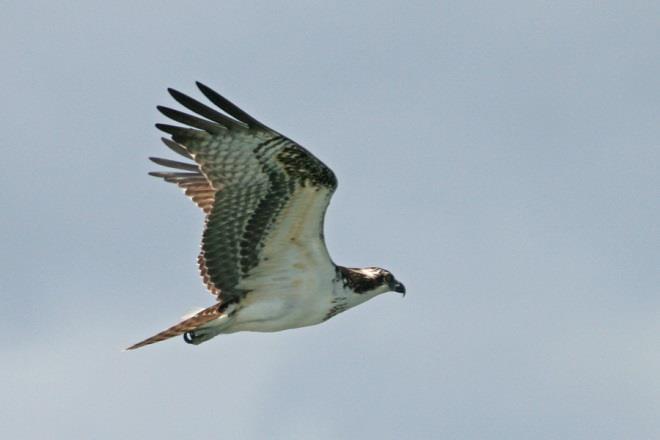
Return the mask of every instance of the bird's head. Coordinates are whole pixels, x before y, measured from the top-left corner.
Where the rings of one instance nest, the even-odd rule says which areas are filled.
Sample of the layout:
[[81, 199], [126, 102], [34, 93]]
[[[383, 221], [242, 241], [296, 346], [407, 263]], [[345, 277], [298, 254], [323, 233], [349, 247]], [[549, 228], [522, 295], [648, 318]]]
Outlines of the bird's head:
[[383, 293], [392, 291], [400, 293], [405, 296], [406, 291], [405, 287], [401, 282], [397, 280], [391, 272], [385, 269], [376, 267], [368, 267], [364, 268], [342, 268], [344, 277], [346, 283], [356, 294], [361, 295], [365, 294], [369, 296], [374, 296]]
[[406, 292], [405, 286], [401, 282], [397, 280], [391, 272], [385, 269], [379, 268], [373, 268], [378, 271], [377, 280], [380, 282], [381, 288], [386, 289], [385, 292], [390, 291], [396, 292], [402, 294], [402, 296], [405, 296]]

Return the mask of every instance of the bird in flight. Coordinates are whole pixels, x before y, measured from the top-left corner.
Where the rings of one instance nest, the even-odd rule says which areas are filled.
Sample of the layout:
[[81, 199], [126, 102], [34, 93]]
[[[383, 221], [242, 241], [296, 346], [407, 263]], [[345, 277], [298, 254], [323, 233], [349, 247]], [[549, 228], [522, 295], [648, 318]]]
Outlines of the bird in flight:
[[334, 264], [326, 248], [323, 231], [324, 216], [331, 197], [337, 186], [337, 180], [332, 170], [299, 144], [267, 127], [210, 88], [198, 82], [197, 86], [203, 95], [222, 112], [173, 89], [168, 92], [180, 104], [196, 115], [161, 106], [157, 109], [165, 116], [184, 126], [156, 124], [157, 128], [170, 135], [162, 140], [167, 147], [190, 161], [184, 162], [150, 157], [154, 163], [174, 170], [149, 173], [177, 185], [203, 210], [206, 216], [198, 265], [203, 282], [217, 301], [214, 305], [189, 315], [173, 326], [127, 348], [131, 350], [183, 334], [185, 342], [197, 345], [221, 334], [243, 331], [271, 332], [319, 324], [388, 290], [405, 294], [405, 287], [388, 271], [379, 267], [349, 268]]

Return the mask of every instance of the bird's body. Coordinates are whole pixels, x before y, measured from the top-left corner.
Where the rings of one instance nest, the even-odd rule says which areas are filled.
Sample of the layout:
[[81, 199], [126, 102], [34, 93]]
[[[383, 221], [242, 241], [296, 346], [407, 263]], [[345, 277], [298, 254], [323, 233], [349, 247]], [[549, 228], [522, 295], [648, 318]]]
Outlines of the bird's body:
[[195, 128], [157, 124], [158, 128], [171, 134], [171, 139], [162, 139], [169, 148], [195, 162], [191, 163], [152, 158], [155, 163], [182, 171], [150, 173], [181, 186], [207, 215], [199, 262], [201, 277], [219, 303], [194, 314], [168, 329], [129, 348], [133, 349], [182, 334], [187, 343], [199, 344], [219, 334], [246, 331], [270, 332], [318, 324], [343, 311], [388, 290], [405, 291], [389, 272], [379, 268], [350, 269], [335, 265], [329, 256], [323, 236], [323, 221], [326, 209], [337, 183], [333, 172], [301, 146], [265, 126], [207, 87], [197, 83], [204, 95], [232, 118], [174, 90], [169, 91], [178, 102], [206, 119], [163, 107], [158, 110], [172, 119]]
[[232, 307], [219, 317], [203, 326], [196, 331], [199, 338], [204, 332], [211, 336], [242, 331], [273, 332], [319, 324], [345, 310], [369, 299], [378, 293], [358, 295], [346, 287], [339, 272], [336, 277], [320, 277], [301, 275], [278, 285], [278, 280], [271, 280], [267, 289], [252, 291], [239, 306]]

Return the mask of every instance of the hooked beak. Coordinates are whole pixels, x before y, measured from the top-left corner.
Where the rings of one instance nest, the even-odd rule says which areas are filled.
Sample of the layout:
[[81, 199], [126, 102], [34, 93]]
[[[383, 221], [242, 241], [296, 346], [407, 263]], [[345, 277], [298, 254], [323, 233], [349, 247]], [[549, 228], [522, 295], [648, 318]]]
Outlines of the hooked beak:
[[404, 297], [406, 293], [406, 291], [405, 286], [400, 282], [399, 281], [395, 281], [395, 283], [391, 287], [394, 292], [401, 293]]

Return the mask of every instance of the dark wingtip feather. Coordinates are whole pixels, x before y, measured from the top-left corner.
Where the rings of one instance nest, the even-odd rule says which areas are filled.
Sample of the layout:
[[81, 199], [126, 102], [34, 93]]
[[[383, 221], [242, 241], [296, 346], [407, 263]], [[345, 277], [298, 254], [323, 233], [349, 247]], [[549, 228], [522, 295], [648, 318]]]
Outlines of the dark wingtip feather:
[[154, 157], [149, 157], [149, 160], [159, 165], [167, 167], [195, 172], [199, 172], [199, 168], [197, 164], [193, 164], [175, 161], [167, 159], [160, 158]]
[[236, 127], [249, 128], [245, 123], [227, 116], [188, 96], [174, 89], [168, 89], [171, 96], [179, 103], [191, 111], [208, 119], [216, 122], [225, 127]]
[[185, 130], [185, 127], [179, 127], [161, 123], [156, 123], [155, 126], [158, 129], [171, 135], [174, 135], [181, 132], [181, 130]]
[[166, 124], [158, 123], [154, 125], [159, 129], [171, 135], [172, 139], [176, 142], [180, 144], [187, 144], [189, 141], [203, 139], [209, 135], [207, 131], [191, 128]]
[[190, 179], [196, 179], [202, 176], [197, 172], [188, 173], [182, 172], [149, 172], [148, 174], [151, 176], [164, 179], [166, 182], [177, 183], [181, 182], [190, 181]]
[[206, 85], [196, 80], [196, 84], [200, 91], [212, 102], [224, 111], [238, 120], [248, 125], [248, 126], [263, 127], [263, 124], [262, 124], [230, 101]]
[[193, 156], [181, 145], [167, 138], [163, 137], [161, 139], [164, 144], [170, 149], [176, 153], [187, 158], [192, 159], [193, 159]]
[[164, 115], [169, 117], [168, 112], [174, 110], [167, 107], [161, 105], [157, 105], [156, 107], [159, 112]]
[[204, 119], [164, 106], [157, 106], [157, 109], [165, 116], [177, 122], [199, 129], [203, 130], [211, 134], [218, 134], [223, 132], [227, 127], [216, 122]]

